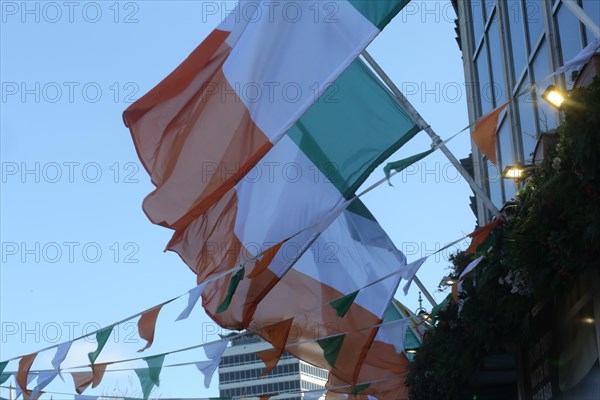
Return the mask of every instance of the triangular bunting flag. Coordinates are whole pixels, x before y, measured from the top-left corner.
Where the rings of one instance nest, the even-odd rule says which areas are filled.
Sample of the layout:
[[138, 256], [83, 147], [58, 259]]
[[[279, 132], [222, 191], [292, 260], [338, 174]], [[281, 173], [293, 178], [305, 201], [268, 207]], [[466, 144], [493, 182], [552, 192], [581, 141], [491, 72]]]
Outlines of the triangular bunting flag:
[[13, 374], [8, 373], [2, 374], [0, 374], [0, 385], [6, 382], [12, 375]]
[[58, 371], [44, 371], [40, 372], [37, 378], [37, 384], [32, 391], [31, 397], [35, 398], [39, 394], [49, 384], [58, 376]]
[[231, 302], [233, 296], [240, 282], [244, 277], [244, 268], [242, 268], [234, 274], [228, 284], [227, 293], [225, 298], [218, 308], [216, 313], [221, 313], [227, 310]]
[[93, 382], [93, 372], [72, 372], [71, 375], [75, 386], [75, 390], [78, 394], [82, 394]]
[[509, 102], [507, 102], [481, 117], [476, 121], [474, 129], [471, 135], [472, 139], [483, 154], [485, 154], [488, 159], [495, 164], [497, 164], [496, 156], [497, 138], [497, 126], [500, 113], [505, 109]]
[[252, 279], [259, 275], [266, 270], [273, 260], [281, 247], [287, 240], [287, 239], [269, 248], [261, 254], [262, 256], [253, 269], [248, 275], [248, 278]]
[[404, 344], [405, 342], [405, 338], [408, 326], [410, 319], [404, 319], [390, 323], [384, 324], [379, 327], [378, 335], [382, 341], [389, 343], [393, 345], [397, 354], [399, 354], [403, 352], [405, 348]]
[[359, 292], [358, 290], [328, 303], [336, 310], [336, 314], [340, 317], [344, 317], [351, 307], [355, 299]]
[[433, 148], [426, 151], [412, 156], [395, 162], [388, 163], [384, 168], [384, 172], [388, 181], [389, 185], [392, 186], [390, 179], [391, 175], [391, 171], [394, 170], [399, 173], [405, 169], [409, 166], [419, 161], [435, 151], [437, 149]]
[[10, 361], [4, 361], [6, 362], [1, 362], [0, 365], [0, 373], [1, 375], [4, 371], [9, 362]]
[[408, 291], [417, 272], [427, 259], [429, 257], [424, 257], [417, 260], [403, 267], [400, 273], [401, 278], [407, 280], [407, 282], [403, 289], [405, 295], [407, 295]]
[[228, 340], [221, 340], [221, 341], [213, 343], [208, 344], [203, 347], [206, 355], [209, 361], [199, 362], [195, 363], [196, 367], [203, 373], [205, 377], [204, 384], [205, 388], [209, 388], [212, 377], [220, 362], [223, 353], [228, 343]]
[[268, 400], [276, 394], [262, 394], [257, 396], [260, 398], [258, 399], [263, 400]]
[[142, 352], [152, 346], [154, 339], [155, 329], [158, 315], [163, 305], [160, 305], [142, 314], [138, 322], [138, 328], [139, 334], [141, 338], [147, 341], [146, 345], [141, 349], [137, 352]]
[[153, 381], [150, 376], [150, 371], [146, 367], [142, 369], [136, 369], [134, 370], [138, 377], [139, 378], [144, 400], [148, 399], [149, 396], [155, 385]]
[[113, 326], [109, 326], [100, 330], [96, 333], [97, 349], [93, 352], [88, 353], [88, 357], [92, 366], [93, 366], [97, 358], [101, 352], [109, 338], [113, 330]]
[[[37, 375], [33, 373], [30, 373], [27, 377], [27, 384], [29, 387], [29, 384], [37, 378]], [[17, 399], [24, 393], [18, 385], [15, 388], [15, 394], [16, 392], [15, 399]], [[31, 391], [28, 391], [28, 393], [31, 393]]]
[[96, 400], [100, 397], [98, 396], [79, 395], [75, 395], [74, 398], [74, 400]]
[[59, 374], [62, 380], [64, 381], [60, 372], [60, 367], [63, 361], [65, 360], [73, 342], [66, 342], [58, 345], [57, 350], [54, 357], [51, 362], [51, 363], [54, 368]]
[[271, 370], [275, 368], [280, 358], [284, 351], [293, 321], [293, 317], [275, 324], [268, 326], [261, 330], [262, 336], [274, 346], [274, 349], [268, 349], [255, 354], [264, 362], [266, 367], [261, 376], [268, 374]]
[[38, 352], [23, 356], [19, 362], [19, 365], [17, 374], [16, 379], [18, 385], [23, 392], [28, 392], [27, 385], [29, 372], [34, 361], [38, 353]]
[[278, 349], [268, 349], [256, 353], [256, 356], [262, 360], [265, 364], [265, 368], [263, 372], [262, 372], [260, 376], [264, 376], [274, 369], [279, 361], [280, 358], [283, 352]]
[[472, 242], [465, 252], [469, 254], [474, 254], [479, 246], [486, 241], [492, 231], [499, 225], [503, 222], [503, 218], [499, 218], [479, 228], [467, 236], [472, 238]]
[[332, 337], [320, 339], [316, 341], [324, 351], [324, 356], [330, 365], [335, 368], [335, 365], [344, 340], [346, 335], [338, 335]]
[[92, 366], [93, 374], [92, 384], [92, 388], [94, 388], [98, 386], [101, 382], [103, 378], [105, 372], [108, 365], [112, 364], [110, 363], [100, 363]]
[[176, 321], [187, 319], [198, 301], [203, 291], [207, 284], [204, 282], [189, 291], [188, 303], [186, 307], [180, 314], [177, 318]]
[[452, 288], [452, 294], [454, 299], [457, 304], [459, 303], [459, 295], [462, 291], [462, 281], [463, 281], [470, 276], [474, 268], [482, 261], [484, 257], [482, 256], [475, 260], [470, 263], [463, 271], [460, 276], [458, 282], [455, 283]]
[[160, 381], [159, 377], [161, 372], [165, 357], [164, 353], [163, 355], [160, 355], [144, 358], [148, 366], [149, 376], [151, 380], [156, 386], [160, 386]]

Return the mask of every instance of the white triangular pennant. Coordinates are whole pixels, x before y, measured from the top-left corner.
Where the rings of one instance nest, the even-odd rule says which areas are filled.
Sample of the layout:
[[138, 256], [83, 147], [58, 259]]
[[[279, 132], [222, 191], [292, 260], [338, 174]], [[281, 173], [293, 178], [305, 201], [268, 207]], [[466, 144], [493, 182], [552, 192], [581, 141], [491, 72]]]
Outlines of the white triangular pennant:
[[380, 326], [376, 339], [393, 345], [397, 354], [399, 354], [404, 351], [405, 347], [404, 345], [405, 341], [405, 337], [410, 319], [407, 318], [387, 324], [385, 324]]
[[44, 371], [40, 372], [37, 378], [37, 384], [32, 391], [31, 398], [35, 398], [37, 394], [45, 388], [49, 384], [58, 376], [59, 372], [57, 371]]
[[188, 303], [186, 307], [180, 314], [175, 321], [178, 321], [186, 319], [194, 308], [207, 284], [208, 283], [204, 282], [189, 291]]
[[427, 259], [429, 257], [424, 257], [417, 260], [403, 267], [400, 273], [401, 278], [408, 281], [403, 289], [405, 295], [407, 295], [409, 289], [414, 278], [414, 277], [419, 269]]

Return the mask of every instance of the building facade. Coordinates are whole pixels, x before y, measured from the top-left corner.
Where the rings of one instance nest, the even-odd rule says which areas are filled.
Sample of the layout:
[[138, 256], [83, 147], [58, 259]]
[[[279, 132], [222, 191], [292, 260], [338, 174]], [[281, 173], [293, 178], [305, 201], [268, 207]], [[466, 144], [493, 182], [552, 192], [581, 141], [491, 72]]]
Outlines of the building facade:
[[[540, 97], [548, 86], [553, 85], [563, 91], [588, 84], [600, 72], [600, 56], [596, 55], [588, 64], [557, 75], [553, 73], [596, 39], [592, 33], [562, 0], [452, 0], [458, 15], [458, 42], [462, 52], [467, 87], [469, 122], [473, 122], [493, 109], [512, 99], [498, 124], [497, 165], [492, 164], [473, 144], [472, 151], [473, 176], [499, 209], [514, 196], [518, 187], [513, 180], [500, 177], [504, 168], [517, 164], [535, 164], [539, 162], [537, 148], [543, 148], [544, 141], [551, 140], [562, 118], [561, 114]], [[515, 380], [508, 375], [507, 383], [513, 383], [521, 400], [540, 399], [600, 399], [600, 310], [600, 277], [591, 268], [569, 286], [565, 293], [531, 309], [533, 333], [520, 348], [515, 350], [517, 374]], [[600, 0], [573, 0], [591, 20], [600, 26]], [[490, 220], [491, 216], [478, 200], [476, 211], [480, 226]], [[483, 375], [498, 376], [497, 371], [484, 371]], [[531, 91], [525, 90], [534, 84]]]
[[221, 397], [230, 397], [235, 399], [254, 398], [262, 394], [280, 394], [273, 398], [284, 400], [302, 400], [303, 397], [300, 392], [324, 389], [328, 378], [328, 372], [303, 362], [286, 352], [285, 351], [276, 367], [269, 373], [263, 377], [260, 376], [264, 370], [264, 364], [261, 359], [256, 356], [257, 352], [272, 348], [272, 346], [257, 336], [253, 335], [246, 335], [232, 340], [232, 344], [224, 352], [219, 368], [219, 388]]
[[[501, 174], [505, 167], [516, 163], [531, 164], [535, 162], [533, 154], [539, 139], [546, 133], [552, 134], [560, 122], [560, 114], [540, 97], [543, 92], [550, 84], [562, 89], [571, 89], [574, 82], [574, 71], [548, 78], [556, 70], [571, 59], [594, 39], [592, 32], [584, 26], [561, 0], [452, 0], [458, 15], [458, 39], [463, 58], [470, 123], [514, 97], [519, 98], [511, 102], [499, 122], [497, 156], [497, 165], [492, 164], [473, 146], [474, 178], [485, 189], [496, 206], [500, 208], [513, 197], [518, 188], [512, 179], [502, 179]], [[600, 26], [600, 0], [577, 0], [578, 5]], [[477, 215], [480, 225], [491, 218], [481, 203], [477, 204]], [[522, 95], [531, 84], [536, 84], [535, 90]]]

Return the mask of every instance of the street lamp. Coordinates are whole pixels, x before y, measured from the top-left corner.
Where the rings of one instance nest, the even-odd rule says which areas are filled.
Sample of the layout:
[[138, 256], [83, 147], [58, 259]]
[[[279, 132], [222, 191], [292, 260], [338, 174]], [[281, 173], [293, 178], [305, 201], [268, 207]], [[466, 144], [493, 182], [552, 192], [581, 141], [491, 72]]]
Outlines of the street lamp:
[[448, 276], [444, 276], [446, 277], [443, 277], [440, 283], [440, 286], [453, 286], [457, 281], [453, 278]]
[[549, 85], [546, 89], [542, 94], [542, 98], [551, 105], [558, 110], [561, 110], [563, 105], [566, 100], [566, 96], [563, 92], [558, 90], [554, 85]]
[[415, 312], [423, 321], [428, 322], [431, 320], [431, 316], [422, 306], [422, 301], [421, 292], [419, 292], [419, 296], [418, 300], [419, 304], [419, 307]]
[[502, 174], [502, 178], [507, 179], [511, 179], [515, 180], [515, 183], [518, 184], [530, 174], [532, 169], [536, 166], [529, 164], [524, 165], [518, 162], [514, 164], [516, 165], [507, 166], [504, 170]]

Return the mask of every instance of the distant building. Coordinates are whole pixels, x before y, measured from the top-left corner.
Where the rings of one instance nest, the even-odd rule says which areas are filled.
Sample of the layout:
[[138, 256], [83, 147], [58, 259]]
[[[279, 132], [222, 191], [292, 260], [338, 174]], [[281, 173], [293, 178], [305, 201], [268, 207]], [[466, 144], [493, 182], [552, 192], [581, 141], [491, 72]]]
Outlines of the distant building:
[[237, 399], [247, 397], [253, 397], [263, 394], [282, 394], [276, 399], [303, 400], [299, 392], [304, 391], [324, 389], [328, 378], [328, 371], [314, 367], [299, 360], [285, 351], [277, 366], [266, 376], [260, 377], [264, 369], [264, 363], [256, 356], [257, 352], [273, 347], [256, 335], [248, 335], [232, 339], [232, 345], [225, 350], [219, 369], [219, 388], [221, 397], [231, 397]]

